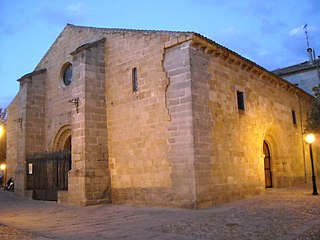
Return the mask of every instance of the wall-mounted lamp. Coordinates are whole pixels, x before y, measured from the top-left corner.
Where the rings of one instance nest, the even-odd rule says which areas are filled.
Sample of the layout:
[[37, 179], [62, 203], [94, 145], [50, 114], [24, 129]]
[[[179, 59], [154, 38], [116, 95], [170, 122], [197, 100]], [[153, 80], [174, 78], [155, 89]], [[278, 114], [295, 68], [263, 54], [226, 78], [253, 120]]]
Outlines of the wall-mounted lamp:
[[78, 110], [79, 107], [79, 97], [71, 99], [68, 101], [68, 102], [73, 104], [76, 108], [76, 112], [78, 115], [79, 109]]

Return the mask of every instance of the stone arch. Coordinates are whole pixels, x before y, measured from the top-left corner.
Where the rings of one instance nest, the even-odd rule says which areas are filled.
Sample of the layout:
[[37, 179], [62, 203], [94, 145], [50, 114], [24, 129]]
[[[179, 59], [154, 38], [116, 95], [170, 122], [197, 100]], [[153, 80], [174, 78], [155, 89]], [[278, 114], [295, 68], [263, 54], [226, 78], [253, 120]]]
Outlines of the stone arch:
[[277, 187], [277, 179], [278, 175], [277, 168], [277, 164], [279, 161], [279, 152], [278, 154], [279, 145], [277, 141], [276, 134], [272, 134], [272, 132], [271, 131], [267, 131], [261, 144], [262, 153], [264, 151], [263, 148], [264, 141], [267, 144], [270, 156], [270, 162], [271, 166], [270, 166], [272, 174], [271, 173], [272, 181], [272, 187]]
[[71, 150], [71, 136], [72, 138], [71, 131], [71, 125], [68, 124], [61, 127], [58, 131], [55, 137], [53, 144], [53, 151], [57, 152], [58, 151], [62, 151]]
[[265, 187], [267, 188], [271, 188], [273, 187], [272, 172], [271, 156], [268, 143], [264, 140], [263, 143], [263, 147], [264, 161], [265, 183]]
[[266, 142], [269, 148], [270, 154], [271, 155], [273, 156], [273, 159], [277, 159], [278, 155], [278, 146], [277, 142], [274, 137], [270, 134], [266, 134], [263, 140], [264, 141]]

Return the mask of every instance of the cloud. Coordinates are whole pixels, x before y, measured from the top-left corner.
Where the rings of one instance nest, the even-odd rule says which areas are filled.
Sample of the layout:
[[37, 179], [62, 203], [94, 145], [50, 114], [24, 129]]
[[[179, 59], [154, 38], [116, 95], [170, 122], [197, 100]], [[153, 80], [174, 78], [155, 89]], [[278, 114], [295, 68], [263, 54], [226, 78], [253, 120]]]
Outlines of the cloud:
[[310, 37], [314, 36], [319, 35], [320, 31], [320, 26], [312, 25], [308, 25], [306, 26], [308, 27], [304, 28], [305, 25], [301, 25], [294, 28], [289, 31], [289, 37], [305, 37], [305, 31], [309, 32], [308, 33], [309, 38]]
[[38, 14], [38, 15], [48, 23], [54, 25], [64, 25], [67, 23], [71, 23], [80, 24], [84, 22], [91, 16], [90, 13], [92, 9], [91, 7], [82, 2], [79, 2], [68, 5], [64, 7], [56, 5], [52, 6], [51, 2], [44, 2], [39, 9]]
[[[263, 33], [257, 29], [252, 31], [250, 29], [244, 30], [237, 27], [229, 27], [222, 30], [213, 38], [219, 43], [248, 59], [269, 70], [273, 70], [279, 67], [283, 67], [299, 63], [305, 61], [307, 56], [304, 36], [302, 31], [301, 37], [290, 37], [288, 30], [287, 31], [281, 30], [286, 26], [281, 22], [276, 22], [264, 21], [260, 27], [260, 29], [265, 28], [269, 25], [269, 31], [268, 35], [272, 35], [275, 37], [267, 37], [268, 40], [262, 41], [259, 39], [263, 38]], [[257, 36], [254, 38], [250, 37], [253, 35]], [[276, 36], [281, 34], [281, 38]], [[281, 44], [281, 39], [283, 39], [283, 44]]]
[[76, 16], [81, 17], [87, 14], [87, 8], [84, 3], [80, 2], [66, 6], [63, 10], [64, 13], [69, 16]]
[[261, 47], [259, 43], [260, 42], [255, 39], [247, 37], [252, 33], [245, 31], [238, 29], [240, 28], [233, 27], [229, 27], [220, 31], [215, 38], [217, 41], [226, 47], [234, 51], [235, 51], [241, 55], [252, 60], [263, 51], [260, 50]]
[[298, 36], [303, 36], [305, 29], [304, 30], [304, 25], [299, 25], [301, 26], [298, 26], [290, 30], [289, 35], [290, 37], [300, 35]]
[[[305, 32], [307, 29], [308, 35], [308, 40], [311, 46], [309, 47], [318, 48], [320, 46], [319, 42], [320, 26], [312, 25], [307, 25], [307, 27], [305, 30], [304, 27], [306, 25], [301, 25], [290, 29], [287, 37], [286, 37], [284, 42], [284, 46], [291, 48], [290, 50], [302, 50], [302, 49], [306, 50], [306, 37]], [[294, 45], [299, 45], [299, 47], [294, 47]]]

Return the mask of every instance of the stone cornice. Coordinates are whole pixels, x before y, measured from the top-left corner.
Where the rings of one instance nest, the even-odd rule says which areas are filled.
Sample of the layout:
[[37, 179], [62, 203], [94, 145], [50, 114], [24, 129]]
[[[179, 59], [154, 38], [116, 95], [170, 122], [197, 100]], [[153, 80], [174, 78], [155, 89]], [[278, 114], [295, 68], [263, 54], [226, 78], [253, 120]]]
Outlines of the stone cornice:
[[32, 77], [37, 75], [40, 74], [44, 73], [48, 70], [45, 68], [43, 69], [39, 69], [41, 70], [34, 71], [30, 73], [28, 73], [23, 76], [19, 79], [17, 81], [21, 83], [22, 82], [27, 79], [33, 78]]
[[186, 34], [181, 35], [178, 37], [171, 37], [167, 42], [166, 40], [165, 45], [164, 47], [166, 48], [170, 48], [180, 44], [187, 41], [192, 40], [193, 36], [193, 33], [188, 33]]
[[238, 67], [245, 71], [249, 72], [253, 74], [262, 80], [278, 86], [287, 91], [296, 95], [309, 102], [313, 101], [314, 97], [309, 94], [303, 90], [299, 88], [293, 84], [279, 77], [253, 62], [245, 58], [229, 49], [224, 47], [213, 41], [198, 34], [194, 34], [192, 38], [192, 46], [196, 49], [202, 51], [206, 54], [209, 54], [215, 57], [219, 57], [220, 58], [228, 63]]
[[105, 43], [106, 39], [107, 38], [103, 38], [99, 40], [91, 43], [89, 43], [82, 45], [79, 47], [74, 51], [69, 54], [72, 55], [72, 56], [78, 54], [78, 53], [83, 51], [86, 50], [87, 50], [100, 44], [101, 43]]

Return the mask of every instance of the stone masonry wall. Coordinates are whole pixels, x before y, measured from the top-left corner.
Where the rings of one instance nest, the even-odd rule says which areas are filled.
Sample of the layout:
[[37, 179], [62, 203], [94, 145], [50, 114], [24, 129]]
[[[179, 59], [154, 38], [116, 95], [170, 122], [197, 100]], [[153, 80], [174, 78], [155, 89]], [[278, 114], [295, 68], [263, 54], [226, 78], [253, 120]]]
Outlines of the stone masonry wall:
[[192, 41], [187, 41], [183, 43], [166, 49], [165, 56], [164, 66], [168, 76], [170, 83], [167, 90], [167, 104], [170, 117], [169, 125], [167, 129], [168, 133], [168, 158], [171, 162], [172, 170], [171, 178], [173, 191], [176, 196], [176, 201], [180, 202], [184, 207], [195, 208], [195, 198], [196, 198], [194, 158], [194, 140], [192, 102], [192, 86], [189, 47]]
[[[117, 203], [125, 203], [159, 205], [167, 205], [180, 204], [172, 197], [171, 165], [167, 157], [168, 148], [167, 143], [168, 110], [166, 106], [166, 90], [168, 82], [163, 66], [164, 42], [169, 37], [155, 34], [142, 35], [133, 33], [126, 34], [112, 37], [112, 40], [106, 42], [106, 82], [107, 104], [108, 138], [108, 149], [110, 164], [112, 184], [112, 202]], [[132, 74], [133, 68], [137, 68], [138, 91], [133, 93], [132, 84]]]
[[25, 162], [26, 156], [45, 151], [44, 137], [45, 119], [44, 108], [45, 84], [46, 70], [41, 70], [27, 75], [20, 79], [20, 84], [18, 108], [16, 115], [17, 119], [14, 119], [17, 123], [19, 127], [16, 133], [18, 135], [17, 140], [17, 164], [14, 172], [15, 184], [15, 190], [19, 195], [24, 195], [25, 186], [26, 170]]
[[[46, 150], [50, 152], [54, 150], [54, 143], [56, 135], [63, 126], [67, 125], [71, 125], [73, 117], [75, 113], [75, 109], [73, 104], [68, 101], [73, 99], [74, 92], [84, 90], [77, 88], [77, 84], [74, 82], [67, 86], [63, 84], [62, 76], [63, 72], [63, 66], [67, 63], [72, 63], [73, 57], [69, 54], [76, 50], [79, 46], [97, 41], [103, 38], [104, 34], [99, 32], [95, 32], [91, 30], [81, 29], [75, 28], [71, 26], [67, 26], [63, 32], [59, 36], [35, 69], [38, 70], [43, 68], [47, 68], [46, 93], [46, 110], [45, 114], [46, 124], [45, 138]], [[78, 76], [73, 76], [74, 80], [80, 77], [80, 72]]]
[[[304, 124], [310, 104], [302, 100], [301, 106], [309, 106], [300, 110], [299, 97], [292, 92], [281, 87], [279, 82], [262, 77], [263, 74], [251, 71], [252, 67], [248, 67], [246, 61], [239, 59], [228, 59], [227, 55], [205, 53], [202, 48], [190, 48], [193, 88], [193, 106], [195, 145], [195, 161], [197, 200], [197, 207], [205, 207], [242, 198], [246, 196], [263, 192], [265, 187], [263, 141], [266, 141], [269, 146], [271, 154], [271, 163], [273, 187], [287, 187], [304, 182], [304, 168], [303, 145], [301, 126], [301, 120]], [[245, 99], [245, 111], [238, 111], [236, 90], [244, 91]], [[297, 123], [293, 124], [292, 115], [293, 110], [296, 114]], [[303, 120], [299, 117], [302, 110]]]
[[[189, 48], [190, 54], [192, 86], [192, 99], [194, 138], [195, 177], [196, 195], [196, 207], [207, 206], [211, 206], [212, 204], [211, 199], [218, 196], [213, 191], [213, 185], [212, 180], [214, 179], [213, 164], [213, 160], [214, 157], [213, 152], [214, 145], [212, 138], [214, 123], [211, 111], [209, 105], [209, 98], [210, 90], [208, 80], [212, 77], [208, 69], [209, 56], [201, 52], [203, 51], [196, 51], [192, 48]], [[220, 124], [229, 124], [225, 120]], [[227, 125], [225, 130], [228, 130]], [[220, 132], [220, 129], [215, 130]], [[220, 139], [221, 142], [224, 139]]]
[[7, 170], [6, 175], [8, 180], [8, 177], [14, 177], [14, 172], [16, 168], [17, 170], [17, 158], [18, 150], [17, 152], [18, 146], [17, 148], [18, 140], [18, 132], [20, 129], [20, 123], [18, 122], [19, 116], [18, 105], [19, 101], [19, 95], [17, 95], [11, 103], [8, 108], [8, 115], [11, 117], [8, 117], [7, 122], [7, 136], [11, 136], [7, 138], [7, 147], [6, 158]]
[[[26, 154], [29, 155], [45, 151], [45, 146], [44, 142], [45, 138], [44, 134], [45, 128], [45, 96], [46, 74], [46, 69], [36, 72], [32, 73], [30, 85], [29, 84], [27, 91], [28, 91], [26, 111], [25, 128], [27, 141], [26, 142]], [[24, 121], [22, 117], [22, 122]]]
[[[88, 97], [83, 99], [86, 89], [86, 85], [79, 86], [77, 80], [66, 88], [61, 82], [61, 67], [67, 62], [74, 63], [69, 53], [86, 44], [105, 38], [105, 83], [107, 119], [107, 131], [108, 143], [103, 143], [101, 148], [96, 155], [102, 152], [108, 158], [111, 172], [112, 194], [112, 201], [116, 203], [127, 203], [161, 205], [192, 205], [189, 187], [182, 186], [183, 181], [178, 180], [178, 184], [173, 190], [171, 178], [178, 179], [172, 172], [171, 163], [168, 157], [168, 130], [170, 122], [167, 103], [167, 90], [169, 82], [163, 65], [165, 43], [170, 42], [170, 35], [164, 32], [159, 34], [150, 32], [120, 30], [116, 31], [100, 29], [67, 26], [54, 43], [37, 67], [37, 69], [47, 67], [46, 108], [46, 148], [51, 150], [57, 131], [67, 124], [71, 124], [73, 129], [79, 129], [72, 132], [72, 147], [76, 154], [72, 155], [72, 175], [78, 167], [77, 161], [84, 160], [80, 165], [90, 164], [90, 160], [79, 153], [88, 154], [86, 149], [80, 150], [80, 144], [86, 145], [91, 140], [96, 141], [96, 136], [88, 137], [91, 133], [83, 133], [85, 125], [89, 130], [92, 124], [84, 125], [90, 122], [87, 116], [96, 117], [94, 114], [90, 115], [90, 106]], [[84, 179], [90, 179], [91, 173], [85, 171], [79, 174], [78, 182], [69, 183], [69, 191], [75, 194], [68, 194], [68, 201], [82, 201], [89, 198], [89, 189], [94, 188], [94, 183], [83, 192], [84, 187], [91, 184]], [[86, 79], [87, 71], [83, 65], [78, 66], [75, 62], [74, 79]], [[132, 90], [132, 68], [137, 68], [138, 82], [138, 90], [135, 94]], [[79, 115], [76, 115], [74, 106], [67, 102], [78, 96], [80, 100]], [[108, 150], [105, 154], [104, 144], [108, 144]], [[173, 33], [173, 39], [182, 35]], [[102, 165], [101, 171], [107, 170]], [[182, 195], [178, 192], [181, 186]], [[106, 180], [105, 186], [109, 186]], [[187, 192], [189, 198], [185, 198]], [[79, 204], [86, 204], [85, 201]], [[70, 187], [75, 189], [70, 191]]]
[[[105, 201], [108, 194], [106, 187], [110, 185], [108, 181], [102, 180], [100, 172], [108, 172], [107, 163], [105, 158], [97, 163], [91, 164], [98, 161], [96, 154], [105, 154], [106, 150], [106, 130], [101, 134], [96, 125], [88, 123], [93, 119], [106, 120], [101, 118], [101, 110], [97, 110], [98, 107], [105, 109], [105, 106], [101, 105], [102, 97], [97, 98], [97, 107], [94, 103], [95, 95], [104, 86], [99, 75], [94, 83], [98, 86], [90, 86], [97, 71], [101, 71], [101, 64], [94, 67], [91, 65], [103, 61], [104, 52], [101, 48], [97, 57], [96, 51], [90, 56], [90, 52], [84, 56], [80, 56], [86, 52], [79, 53], [78, 60], [73, 60], [73, 56], [69, 55], [81, 46], [95, 42], [104, 38], [104, 32], [95, 31], [92, 29], [78, 28], [68, 25], [56, 40], [35, 69], [47, 68], [46, 92], [45, 99], [46, 104], [45, 121], [46, 126], [44, 134], [46, 151], [55, 151], [56, 139], [58, 132], [66, 126], [71, 126], [72, 158], [72, 169], [69, 173], [69, 191], [62, 191], [58, 193], [58, 201], [62, 203], [82, 205], [86, 205]], [[63, 66], [68, 63], [74, 64], [73, 77], [73, 81], [69, 86], [65, 86], [62, 79], [63, 71]], [[79, 97], [79, 103], [78, 114], [75, 105], [69, 101], [75, 98]], [[99, 146], [94, 148], [94, 153], [88, 141], [95, 140], [94, 144]], [[92, 181], [92, 177], [98, 175], [97, 182]], [[93, 166], [102, 170], [92, 170]], [[87, 132], [83, 131], [87, 126]], [[83, 59], [80, 65], [80, 58]], [[95, 154], [96, 149], [100, 150]], [[90, 158], [90, 154], [95, 156]]]
[[73, 53], [73, 68], [75, 76], [75, 87], [73, 93], [73, 97], [79, 101], [79, 108], [74, 110], [72, 121], [72, 151], [73, 167], [69, 174], [68, 204], [88, 205], [111, 201], [110, 194], [111, 187], [107, 151], [107, 123], [106, 112], [105, 87], [104, 40], [85, 46]]

